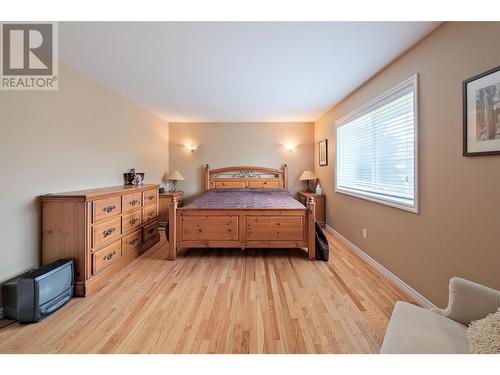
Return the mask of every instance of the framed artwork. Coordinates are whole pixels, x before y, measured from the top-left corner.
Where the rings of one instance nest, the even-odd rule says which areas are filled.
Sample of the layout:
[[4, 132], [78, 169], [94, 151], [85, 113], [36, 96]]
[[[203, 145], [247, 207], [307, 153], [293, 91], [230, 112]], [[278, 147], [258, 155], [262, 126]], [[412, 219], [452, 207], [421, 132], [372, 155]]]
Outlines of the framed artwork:
[[463, 81], [463, 156], [469, 156], [494, 155], [500, 155], [500, 66]]
[[319, 142], [319, 164], [320, 166], [324, 166], [328, 165], [328, 154], [327, 143], [327, 139], [325, 139]]

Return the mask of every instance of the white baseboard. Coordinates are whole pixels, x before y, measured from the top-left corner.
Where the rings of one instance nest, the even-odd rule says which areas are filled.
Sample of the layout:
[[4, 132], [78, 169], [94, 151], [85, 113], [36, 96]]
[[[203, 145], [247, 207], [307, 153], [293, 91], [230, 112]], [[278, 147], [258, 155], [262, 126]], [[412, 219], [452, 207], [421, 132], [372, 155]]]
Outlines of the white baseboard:
[[0, 320], [3, 319], [4, 314], [3, 311], [3, 307], [0, 307]]
[[412, 298], [422, 306], [428, 308], [435, 308], [436, 306], [422, 295], [399, 278], [375, 260], [368, 255], [358, 247], [328, 225], [326, 225], [326, 229], [330, 232], [351, 249], [355, 253], [359, 256], [365, 261], [376, 269], [392, 282], [403, 292]]

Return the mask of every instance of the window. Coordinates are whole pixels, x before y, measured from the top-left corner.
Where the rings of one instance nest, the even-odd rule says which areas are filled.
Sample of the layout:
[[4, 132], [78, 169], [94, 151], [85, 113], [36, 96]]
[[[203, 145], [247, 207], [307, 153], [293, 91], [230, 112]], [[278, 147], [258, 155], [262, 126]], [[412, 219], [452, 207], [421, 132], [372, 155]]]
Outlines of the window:
[[400, 208], [418, 213], [417, 178], [417, 77], [416, 75], [336, 122], [336, 173], [335, 190], [339, 192]]

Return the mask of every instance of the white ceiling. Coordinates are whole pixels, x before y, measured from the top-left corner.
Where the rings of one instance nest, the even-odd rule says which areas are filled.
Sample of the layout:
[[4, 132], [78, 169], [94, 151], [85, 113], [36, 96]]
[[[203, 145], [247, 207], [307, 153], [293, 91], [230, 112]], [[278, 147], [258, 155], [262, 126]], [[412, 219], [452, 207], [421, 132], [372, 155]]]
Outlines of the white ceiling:
[[212, 22], [135, 22], [69, 23], [59, 23], [60, 57], [61, 61], [171, 122], [199, 121], [204, 122], [216, 122], [315, 121], [331, 107], [396, 57], [440, 24], [436, 22]]

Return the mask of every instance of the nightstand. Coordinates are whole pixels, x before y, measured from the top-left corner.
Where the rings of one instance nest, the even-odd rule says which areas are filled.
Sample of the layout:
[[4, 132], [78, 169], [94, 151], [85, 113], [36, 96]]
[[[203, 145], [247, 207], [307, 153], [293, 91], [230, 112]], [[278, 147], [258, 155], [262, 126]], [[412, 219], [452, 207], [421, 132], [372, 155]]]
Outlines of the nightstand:
[[177, 201], [178, 206], [181, 206], [183, 198], [183, 192], [167, 192], [159, 194], [159, 222], [160, 226], [164, 227], [168, 224], [169, 218], [169, 207], [171, 202], [174, 196]]
[[316, 220], [320, 226], [324, 228], [326, 225], [326, 220], [325, 215], [326, 209], [325, 205], [326, 203], [326, 199], [325, 195], [317, 195], [313, 192], [297, 192], [297, 199], [303, 204], [307, 207], [307, 201], [309, 197], [313, 198], [315, 202], [315, 212]]

